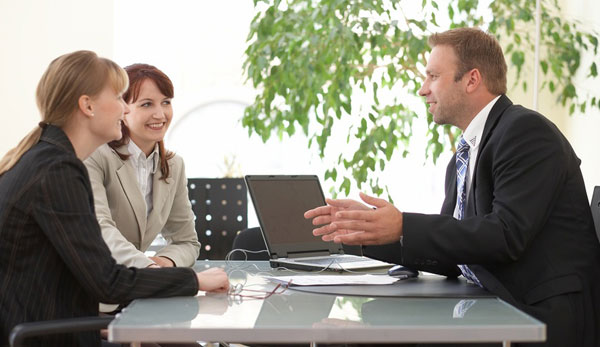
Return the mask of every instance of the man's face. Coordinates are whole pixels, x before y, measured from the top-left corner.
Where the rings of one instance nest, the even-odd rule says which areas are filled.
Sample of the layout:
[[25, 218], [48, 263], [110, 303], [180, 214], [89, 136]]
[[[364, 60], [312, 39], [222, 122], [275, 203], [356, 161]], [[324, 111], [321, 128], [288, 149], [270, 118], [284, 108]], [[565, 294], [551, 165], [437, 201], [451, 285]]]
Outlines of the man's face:
[[426, 79], [418, 93], [420, 96], [424, 96], [429, 107], [428, 111], [433, 115], [433, 120], [438, 124], [448, 124], [459, 126], [466, 115], [465, 110], [466, 96], [464, 78], [456, 82], [454, 80], [457, 69], [457, 58], [452, 47], [445, 45], [437, 45], [432, 50], [426, 68]]

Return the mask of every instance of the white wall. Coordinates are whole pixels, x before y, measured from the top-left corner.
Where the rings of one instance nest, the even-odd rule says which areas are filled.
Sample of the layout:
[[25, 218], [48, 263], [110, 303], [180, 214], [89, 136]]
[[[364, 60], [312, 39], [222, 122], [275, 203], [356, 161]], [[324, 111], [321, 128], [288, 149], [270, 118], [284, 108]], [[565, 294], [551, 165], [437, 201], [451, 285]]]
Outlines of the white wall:
[[0, 104], [2, 108], [0, 115], [1, 128], [0, 139], [0, 152], [2, 156], [39, 122], [40, 118], [35, 102], [35, 91], [38, 81], [52, 59], [62, 54], [81, 49], [92, 50], [103, 56], [111, 57], [113, 46], [113, 1], [73, 0], [57, 0], [53, 1], [35, 0], [0, 0]]
[[200, 104], [223, 98], [242, 99], [250, 103], [253, 99], [252, 89], [244, 87], [242, 69], [246, 38], [253, 14], [253, 2], [236, 0], [205, 1], [189, 0], [170, 1], [158, 0], [115, 0], [115, 17], [114, 59], [118, 64], [125, 66], [135, 63], [147, 63], [155, 66], [162, 70], [172, 79], [175, 89], [173, 104], [176, 118], [183, 115]]

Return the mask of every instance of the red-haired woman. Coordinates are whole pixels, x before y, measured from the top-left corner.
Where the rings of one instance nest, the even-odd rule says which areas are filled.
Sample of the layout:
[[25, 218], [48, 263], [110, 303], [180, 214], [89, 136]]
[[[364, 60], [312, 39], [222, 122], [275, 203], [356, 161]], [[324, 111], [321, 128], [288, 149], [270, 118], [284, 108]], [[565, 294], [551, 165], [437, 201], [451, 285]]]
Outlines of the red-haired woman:
[[[194, 217], [189, 199], [183, 160], [165, 148], [163, 140], [173, 116], [171, 101], [174, 95], [172, 82], [163, 72], [153, 66], [145, 64], [135, 64], [124, 68], [129, 77], [130, 85], [123, 97], [130, 110], [122, 124], [122, 138], [100, 147], [85, 161], [93, 188], [97, 218], [102, 230], [103, 237], [117, 262], [126, 265], [140, 268], [153, 267], [193, 266], [198, 256], [200, 247], [194, 225]], [[162, 235], [169, 243], [154, 256], [149, 257], [144, 254], [158, 234]]]

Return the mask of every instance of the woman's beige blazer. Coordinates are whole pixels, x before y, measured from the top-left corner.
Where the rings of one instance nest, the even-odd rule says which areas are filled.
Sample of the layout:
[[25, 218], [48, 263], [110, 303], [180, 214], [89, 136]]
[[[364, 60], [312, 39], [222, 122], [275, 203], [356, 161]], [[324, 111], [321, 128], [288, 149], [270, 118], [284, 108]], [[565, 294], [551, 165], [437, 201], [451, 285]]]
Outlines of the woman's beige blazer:
[[[153, 177], [153, 209], [147, 217], [146, 204], [137, 182], [135, 170], [130, 160], [122, 160], [113, 149], [107, 145], [103, 145], [84, 161], [89, 173], [94, 196], [96, 215], [102, 231], [102, 235], [116, 261], [130, 267], [146, 267], [153, 262], [142, 252], [147, 250], [157, 235], [161, 233], [168, 243], [164, 248], [157, 252], [156, 256], [164, 256], [174, 261], [177, 266], [192, 266], [199, 255], [200, 246], [195, 229], [194, 216], [188, 196], [187, 183], [183, 160], [177, 155], [169, 160], [170, 176], [167, 181], [159, 180], [161, 173], [158, 169]], [[128, 153], [126, 145], [118, 149], [120, 153]]]

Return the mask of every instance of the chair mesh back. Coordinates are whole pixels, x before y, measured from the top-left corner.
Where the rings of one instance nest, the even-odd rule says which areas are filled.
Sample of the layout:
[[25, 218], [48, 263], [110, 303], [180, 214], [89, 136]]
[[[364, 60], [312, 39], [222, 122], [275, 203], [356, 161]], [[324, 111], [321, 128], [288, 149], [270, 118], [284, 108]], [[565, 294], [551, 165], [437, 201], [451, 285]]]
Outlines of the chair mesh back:
[[247, 191], [243, 178], [190, 178], [188, 182], [188, 189], [193, 211], [196, 217], [195, 226], [201, 246], [199, 259], [222, 260], [231, 249], [234, 238], [239, 231], [247, 228]]

